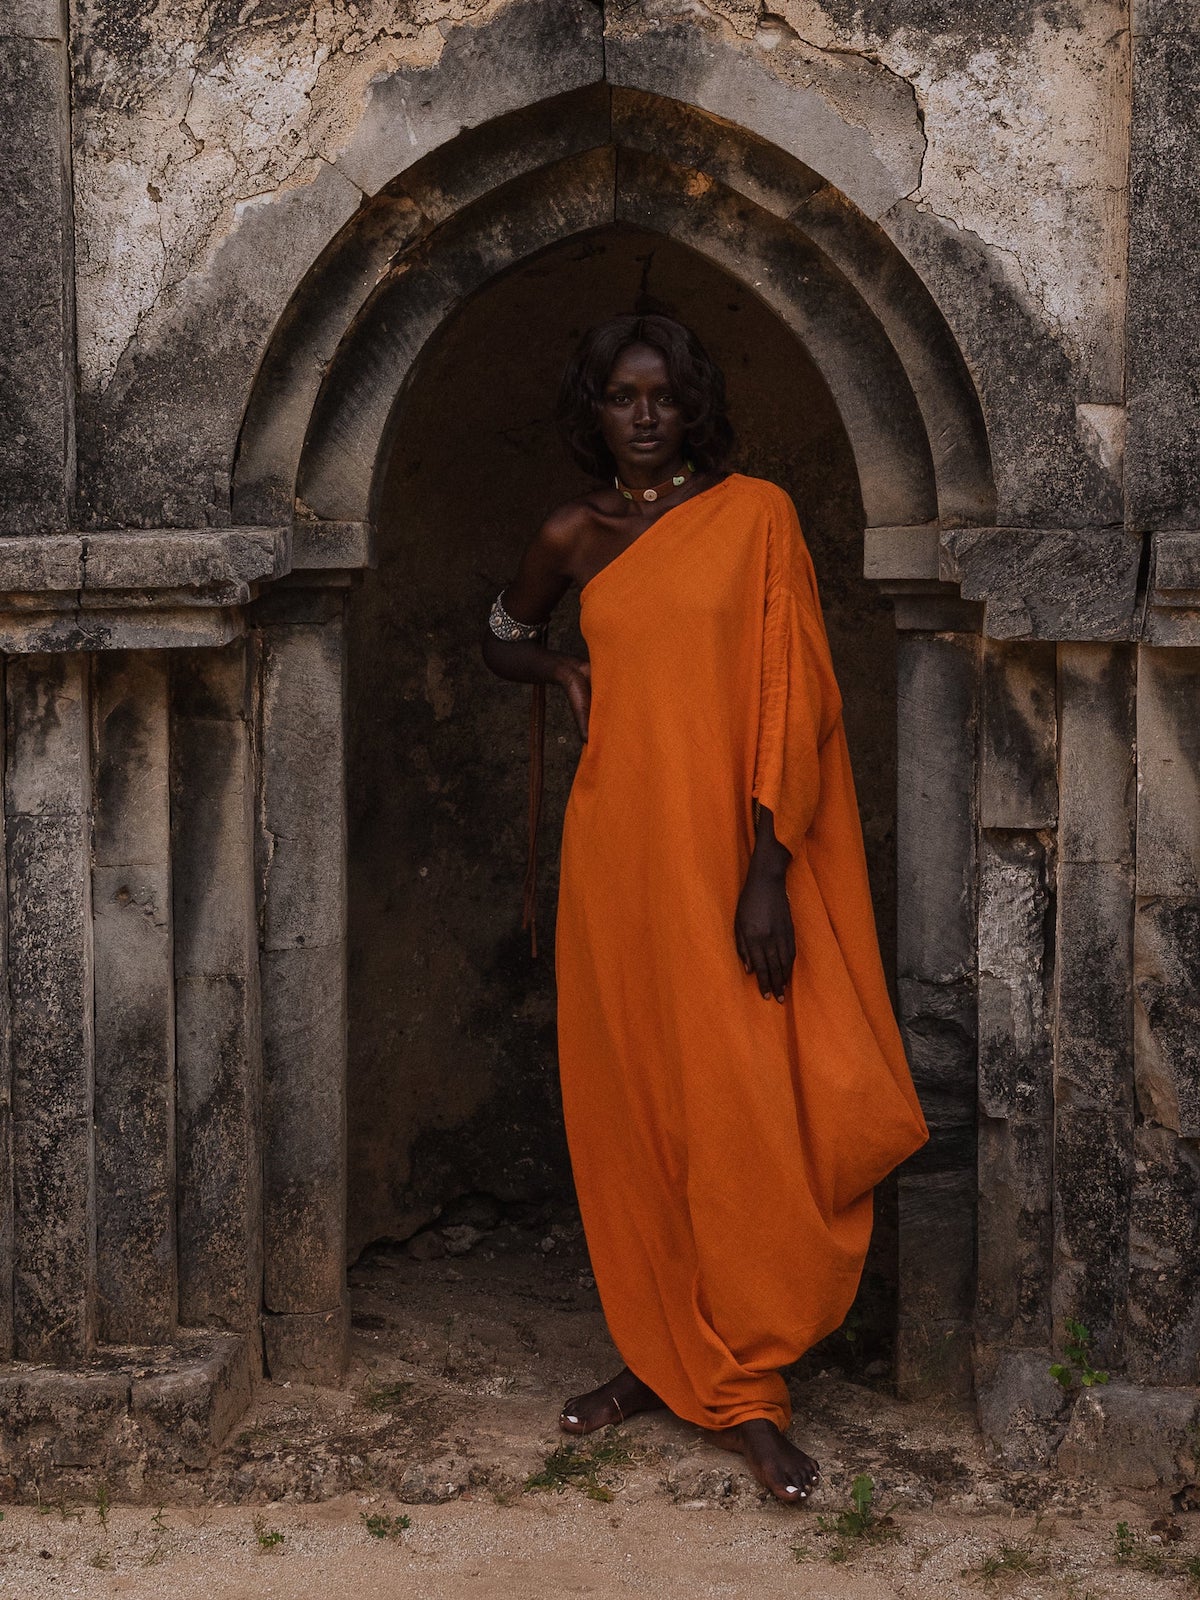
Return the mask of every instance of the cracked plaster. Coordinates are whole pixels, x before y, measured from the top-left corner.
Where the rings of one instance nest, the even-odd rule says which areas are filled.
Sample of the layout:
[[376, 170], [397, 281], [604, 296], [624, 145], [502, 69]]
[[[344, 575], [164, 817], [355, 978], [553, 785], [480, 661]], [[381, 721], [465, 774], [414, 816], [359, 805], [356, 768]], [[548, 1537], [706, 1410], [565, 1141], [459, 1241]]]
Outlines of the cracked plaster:
[[[167, 346], [190, 305], [199, 304], [223, 246], [262, 234], [252, 225], [277, 206], [298, 205], [331, 228], [393, 173], [382, 169], [395, 149], [397, 169], [455, 131], [462, 122], [493, 114], [505, 87], [483, 82], [475, 62], [447, 94], [435, 86], [417, 127], [409, 108], [411, 73], [437, 65], [451, 39], [521, 9], [520, 0], [410, 0], [406, 3], [274, 0], [217, 12], [209, 0], [73, 0], [74, 113], [79, 369], [84, 391], [103, 395], [126, 356]], [[1126, 228], [1125, 158], [1128, 39], [1120, 0], [1070, 7], [969, 8], [951, 15], [934, 4], [844, 6], [841, 0], [705, 0], [608, 0], [604, 13], [609, 47], [646, 58], [649, 79], [664, 75], [654, 56], [656, 32], [682, 28], [701, 77], [719, 96], [731, 49], [752, 78], [728, 77], [730, 94], [749, 82], [763, 85], [762, 115], [779, 123], [777, 137], [822, 138], [877, 198], [872, 215], [908, 203], [981, 246], [1013, 293], [1054, 337], [1074, 367], [1076, 400], [1091, 407], [1123, 401], [1121, 342]], [[243, 289], [262, 304], [245, 327], [270, 327], [312, 254], [311, 226], [296, 236], [306, 258], [268, 263]], [[667, 68], [658, 92], [684, 94]]]
[[[744, 43], [781, 71], [789, 55], [808, 62], [854, 56], [907, 84], [915, 99], [924, 145], [917, 182], [905, 198], [986, 247], [1008, 284], [1060, 340], [1080, 372], [1080, 398], [1089, 404], [1116, 404], [1124, 397], [1120, 339], [1125, 287], [1129, 73], [1128, 16], [1122, 0], [1099, 0], [1085, 5], [963, 6], [949, 13], [930, 3], [841, 5], [838, 0], [777, 0], [773, 8], [754, 0], [693, 0], [687, 9], [719, 18]], [[826, 77], [822, 84], [848, 121], [855, 122], [864, 110]]]
[[328, 0], [316, 6], [249, 0], [219, 22], [209, 0], [159, 0], [144, 8], [119, 0], [76, 0], [73, 9], [75, 182], [80, 376], [84, 387], [99, 392], [112, 380], [123, 352], [176, 305], [186, 280], [207, 270], [220, 244], [244, 222], [246, 212], [313, 183], [351, 141], [374, 83], [403, 66], [422, 68], [437, 64], [452, 26], [466, 19], [479, 23], [504, 9], [509, 0], [409, 0], [404, 4]]

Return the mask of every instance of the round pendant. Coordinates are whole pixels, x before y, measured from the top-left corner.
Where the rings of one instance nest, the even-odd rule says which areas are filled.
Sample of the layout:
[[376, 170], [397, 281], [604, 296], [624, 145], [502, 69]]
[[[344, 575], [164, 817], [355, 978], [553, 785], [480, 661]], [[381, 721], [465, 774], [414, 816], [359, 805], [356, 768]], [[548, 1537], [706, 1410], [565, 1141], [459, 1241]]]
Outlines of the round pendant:
[[675, 486], [680, 486], [684, 483], [685, 479], [683, 475], [679, 475], [672, 479], [672, 484]]
[[656, 490], [652, 489], [643, 490], [643, 500], [652, 502], [657, 500], [658, 494]]

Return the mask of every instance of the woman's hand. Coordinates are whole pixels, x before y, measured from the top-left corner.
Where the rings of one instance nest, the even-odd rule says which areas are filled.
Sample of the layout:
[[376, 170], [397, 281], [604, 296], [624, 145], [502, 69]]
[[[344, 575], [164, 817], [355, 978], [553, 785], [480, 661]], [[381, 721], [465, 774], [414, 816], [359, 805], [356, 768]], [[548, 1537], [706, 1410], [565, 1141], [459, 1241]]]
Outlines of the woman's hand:
[[587, 742], [591, 698], [590, 661], [575, 657], [562, 657], [557, 678], [565, 693], [582, 740]]
[[746, 878], [736, 909], [734, 931], [738, 954], [747, 973], [755, 975], [763, 998], [773, 997], [782, 1003], [796, 954], [794, 927], [786, 891], [786, 872], [792, 853], [775, 837], [773, 812], [756, 798], [754, 804], [755, 839]]
[[763, 998], [773, 997], [782, 1003], [796, 954], [793, 922], [783, 872], [776, 867], [767, 867], [757, 856], [752, 858], [736, 910], [734, 927], [737, 950], [746, 972], [756, 977]]

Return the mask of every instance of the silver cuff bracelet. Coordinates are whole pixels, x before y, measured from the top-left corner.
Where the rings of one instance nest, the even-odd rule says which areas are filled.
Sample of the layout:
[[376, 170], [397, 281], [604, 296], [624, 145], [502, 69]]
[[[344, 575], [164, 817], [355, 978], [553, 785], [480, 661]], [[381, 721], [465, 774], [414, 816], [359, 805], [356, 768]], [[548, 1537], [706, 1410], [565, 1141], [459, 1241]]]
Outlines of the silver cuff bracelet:
[[493, 602], [489, 616], [489, 625], [492, 632], [497, 638], [507, 641], [527, 640], [537, 638], [545, 633], [549, 626], [548, 622], [537, 624], [528, 624], [520, 622], [509, 615], [502, 605], [503, 589]]

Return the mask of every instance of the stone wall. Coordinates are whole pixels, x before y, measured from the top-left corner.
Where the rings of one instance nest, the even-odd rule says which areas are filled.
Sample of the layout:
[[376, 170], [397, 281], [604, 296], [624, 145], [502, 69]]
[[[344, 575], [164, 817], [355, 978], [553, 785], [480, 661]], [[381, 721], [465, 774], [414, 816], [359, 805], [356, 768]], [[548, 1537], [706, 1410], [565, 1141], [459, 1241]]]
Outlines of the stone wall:
[[[454, 333], [519, 300], [542, 255], [565, 339], [564, 262], [658, 235], [674, 298], [728, 282], [749, 326], [780, 328], [771, 359], [797, 347], [795, 397], [827, 426], [842, 500], [822, 556], [864, 753], [891, 748], [854, 634], [875, 612], [840, 563], [849, 529], [896, 621], [896, 989], [899, 1014], [934, 1138], [899, 1176], [899, 1377], [907, 1393], [974, 1388], [999, 1455], [1138, 1482], [1196, 1472], [1197, 1053], [1200, 805], [1194, 716], [1200, 647], [1197, 391], [1187, 338], [1197, 268], [1197, 25], [1179, 0], [970, 5], [829, 0], [484, 0], [147, 7], [121, 0], [11, 0], [0, 28], [0, 106], [11, 151], [0, 180], [6, 296], [0, 356], [0, 634], [5, 694], [0, 1354], [9, 1355], [2, 1447], [14, 1462], [44, 1461], [50, 1401], [29, 1362], [52, 1363], [107, 1421], [71, 1449], [98, 1461], [124, 1427], [159, 1433], [162, 1400], [88, 1365], [136, 1340], [185, 1362], [193, 1441], [217, 1438], [257, 1369], [336, 1377], [345, 1345], [346, 1084], [355, 1115], [352, 1231], [401, 1230], [467, 1177], [422, 1139], [471, 1128], [489, 1094], [477, 1047], [494, 1011], [466, 1019], [473, 1064], [454, 1097], [430, 1083], [455, 1046], [444, 1025], [416, 1041], [423, 1065], [392, 1139], [366, 1132], [418, 1003], [445, 1009], [469, 943], [443, 937], [426, 979], [395, 982], [422, 930], [420, 884], [374, 902], [389, 822], [446, 885], [476, 851], [446, 834], [481, 811], [446, 749], [468, 672], [427, 637], [447, 626], [446, 596], [391, 605], [451, 504], [422, 488], [418, 406], [455, 368]], [[466, 611], [499, 587], [534, 501], [518, 497], [453, 569]], [[1048, 1377], [1070, 1319], [1081, 1319], [1109, 1386], [1071, 1394]], [[546, 1048], [548, 991], [524, 992], [476, 947], [467, 990], [511, 1011], [526, 1002]], [[367, 750], [379, 706], [396, 704], [410, 760], [394, 793]], [[751, 461], [812, 500], [817, 476], [783, 437]], [[737, 317], [694, 303], [740, 382]], [[546, 432], [530, 423], [507, 460], [553, 473]], [[519, 697], [508, 696], [506, 781], [519, 786]], [[867, 781], [868, 830], [885, 845], [888, 807]], [[404, 1002], [376, 1027], [379, 988]], [[477, 741], [492, 685], [468, 716]], [[437, 1182], [413, 1183], [423, 1147]], [[380, 936], [398, 907], [402, 947]], [[764, 438], [769, 407], [745, 405]]]

